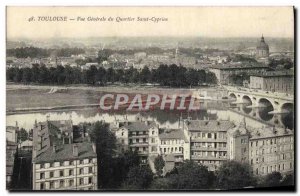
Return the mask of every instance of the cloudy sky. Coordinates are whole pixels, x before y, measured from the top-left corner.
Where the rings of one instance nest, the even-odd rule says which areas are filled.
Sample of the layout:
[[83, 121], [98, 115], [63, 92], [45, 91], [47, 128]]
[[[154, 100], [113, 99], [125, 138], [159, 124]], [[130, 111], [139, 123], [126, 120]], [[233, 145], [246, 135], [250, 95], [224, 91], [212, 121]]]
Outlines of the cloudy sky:
[[[28, 38], [32, 39], [62, 37], [76, 38], [110, 36], [189, 36], [212, 37], [259, 37], [262, 33], [267, 37], [282, 37], [293, 38], [294, 34], [294, 16], [292, 7], [7, 7], [7, 38]], [[87, 21], [88, 17], [98, 18], [105, 17], [107, 20], [110, 16], [115, 19], [118, 17], [123, 18], [131, 17], [136, 19], [133, 21], [113, 22], [105, 21]], [[57, 16], [62, 17], [67, 17], [67, 22], [52, 22], [38, 21], [39, 16], [53, 17]], [[144, 18], [164, 18], [168, 21], [158, 22], [154, 22], [150, 21], [146, 22], [137, 21], [137, 17]], [[85, 18], [85, 21], [77, 21], [78, 17]], [[34, 16], [35, 21], [28, 21]]]

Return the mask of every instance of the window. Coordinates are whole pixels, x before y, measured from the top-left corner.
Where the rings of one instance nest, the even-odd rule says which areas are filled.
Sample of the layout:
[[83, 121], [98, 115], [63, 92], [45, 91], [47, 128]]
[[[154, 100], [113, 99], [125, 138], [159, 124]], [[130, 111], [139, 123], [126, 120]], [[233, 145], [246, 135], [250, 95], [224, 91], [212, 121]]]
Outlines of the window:
[[44, 179], [45, 178], [45, 174], [44, 173], [40, 173], [40, 179]]
[[73, 170], [71, 168], [69, 171], [69, 176], [72, 176], [73, 174]]
[[72, 179], [70, 180], [69, 181], [69, 186], [74, 186], [74, 180]]
[[79, 173], [79, 174], [83, 174], [83, 168], [80, 168]]
[[54, 172], [52, 170], [50, 173], [50, 178], [53, 178], [54, 176]]
[[62, 180], [59, 181], [59, 186], [62, 187], [64, 187], [64, 181]]
[[72, 161], [70, 161], [70, 165], [73, 165], [75, 163]]
[[89, 173], [93, 173], [93, 168], [91, 167], [89, 167]]
[[82, 185], [84, 184], [84, 179], [82, 178], [79, 179], [79, 184]]
[[52, 180], [50, 183], [50, 189], [54, 189], [54, 182]]
[[40, 189], [43, 190], [45, 189], [45, 184], [43, 183], [40, 184]]
[[50, 163], [50, 167], [54, 167], [55, 165], [54, 161], [53, 163]]
[[64, 162], [62, 162], [64, 161], [60, 162], [60, 166], [64, 166]]
[[60, 177], [63, 177], [64, 175], [64, 173], [62, 169], [60, 172]]
[[88, 179], [88, 183], [91, 184], [93, 183], [92, 177], [89, 177]]
[[40, 164], [40, 168], [44, 168], [44, 164]]
[[80, 160], [80, 164], [83, 164], [85, 162], [82, 160]]
[[208, 138], [211, 138], [212, 137], [211, 133], [208, 133]]

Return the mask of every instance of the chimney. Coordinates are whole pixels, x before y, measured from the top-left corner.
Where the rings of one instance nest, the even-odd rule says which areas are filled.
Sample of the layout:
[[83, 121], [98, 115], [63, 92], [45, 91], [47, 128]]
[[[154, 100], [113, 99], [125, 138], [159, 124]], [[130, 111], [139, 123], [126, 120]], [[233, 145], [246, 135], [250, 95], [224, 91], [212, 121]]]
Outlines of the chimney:
[[56, 145], [53, 145], [53, 153], [56, 153], [57, 151]]
[[96, 153], [96, 147], [95, 143], [92, 143], [92, 148], [94, 153]]
[[37, 157], [37, 149], [34, 145], [32, 153], [32, 157], [33, 159]]
[[73, 144], [73, 156], [77, 156], [76, 157], [78, 156], [78, 145], [77, 144]]

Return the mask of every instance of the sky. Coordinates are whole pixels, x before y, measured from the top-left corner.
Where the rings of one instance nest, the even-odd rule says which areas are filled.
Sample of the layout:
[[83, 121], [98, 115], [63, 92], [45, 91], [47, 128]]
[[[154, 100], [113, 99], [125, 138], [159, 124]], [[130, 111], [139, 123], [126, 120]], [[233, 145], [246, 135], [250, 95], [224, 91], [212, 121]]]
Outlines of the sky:
[[[63, 37], [72, 38], [104, 37], [145, 36], [185, 36], [208, 37], [259, 37], [263, 34], [267, 37], [294, 38], [294, 18], [293, 7], [7, 7], [6, 26], [7, 24], [7, 39], [19, 38], [38, 39]], [[38, 17], [66, 17], [68, 21], [38, 21]], [[144, 18], [164, 18], [166, 21], [155, 22], [151, 21], [137, 21], [137, 17]], [[116, 22], [117, 17], [123, 18], [132, 17], [135, 21], [128, 21]], [[88, 17], [98, 18], [105, 17], [107, 21], [87, 21]], [[78, 17], [85, 18], [85, 21], [77, 21]], [[113, 18], [113, 21], [108, 21], [109, 17]], [[30, 20], [34, 17], [34, 21]]]

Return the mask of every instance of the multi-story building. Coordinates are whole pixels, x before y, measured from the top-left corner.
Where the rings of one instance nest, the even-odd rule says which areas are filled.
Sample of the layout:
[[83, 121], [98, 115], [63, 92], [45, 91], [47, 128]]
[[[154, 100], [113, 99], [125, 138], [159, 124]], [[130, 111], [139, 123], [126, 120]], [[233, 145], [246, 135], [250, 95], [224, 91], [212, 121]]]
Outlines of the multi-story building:
[[47, 120], [46, 122], [35, 123], [35, 126], [33, 130], [33, 141], [32, 164], [33, 171], [32, 178], [33, 190], [97, 190], [97, 158], [95, 146], [87, 140], [80, 143], [73, 143], [73, 132], [72, 130], [73, 126], [71, 120], [63, 121], [51, 121]]
[[76, 143], [74, 144], [67, 144], [60, 146], [55, 146], [55, 145], [48, 149], [38, 156], [34, 158], [33, 163], [33, 190], [97, 190], [97, 156], [95, 150], [91, 143]]
[[238, 161], [248, 163], [251, 165], [254, 174], [259, 175], [265, 175], [275, 171], [283, 173], [293, 172], [294, 168], [294, 142], [293, 131], [288, 129], [271, 127], [266, 127], [259, 129], [255, 129], [248, 127], [247, 128], [245, 123], [241, 123], [241, 125], [230, 131], [228, 135], [229, 153], [229, 159], [237, 160]]
[[18, 135], [19, 128], [16, 122], [16, 126], [6, 126], [6, 140], [9, 141], [13, 142], [17, 142], [17, 133]]
[[263, 175], [271, 173], [274, 171], [282, 172], [283, 174], [294, 171], [294, 142], [293, 131], [287, 129], [281, 128], [265, 128], [260, 130], [254, 131], [252, 132], [251, 137], [249, 141], [249, 162], [253, 169], [253, 172], [258, 175]]
[[158, 140], [157, 138], [159, 130], [158, 129], [158, 125], [153, 121], [143, 120], [145, 119], [140, 118], [135, 121], [131, 122], [126, 121], [121, 123], [118, 122], [119, 126], [115, 133], [118, 142], [117, 146], [119, 147], [119, 151], [123, 152], [126, 150], [137, 151], [139, 155], [141, 158], [142, 162], [146, 162], [149, 154], [158, 154], [158, 150], [157, 146], [158, 144]]
[[213, 72], [215, 74], [219, 84], [226, 85], [228, 85], [232, 83], [232, 76], [235, 75], [239, 75], [245, 73], [249, 75], [254, 74], [258, 74], [262, 72], [268, 71], [270, 69], [267, 65], [257, 64], [245, 64], [237, 63], [235, 64], [231, 64], [217, 65], [210, 68], [209, 67], [209, 71]]
[[7, 189], [10, 189], [12, 185], [14, 172], [14, 168], [16, 160], [16, 155], [18, 151], [18, 146], [16, 142], [8, 141], [7, 139], [6, 144], [6, 185]]
[[159, 154], [166, 156], [168, 155], [168, 157], [172, 156], [174, 157], [173, 159], [175, 163], [175, 165], [178, 163], [183, 162], [184, 159], [189, 159], [189, 157], [187, 157], [187, 153], [185, 153], [184, 149], [188, 149], [189, 147], [189, 143], [188, 139], [184, 134], [183, 130], [181, 129], [166, 129], [161, 133], [159, 135]]
[[266, 91], [272, 91], [290, 94], [294, 94], [294, 75], [293, 71], [268, 71], [270, 72], [265, 72], [251, 75], [250, 78], [250, 85], [249, 87], [253, 89], [258, 89]]
[[208, 120], [185, 120], [184, 127], [184, 131], [188, 132], [189, 136], [190, 144], [190, 159], [207, 166], [209, 170], [213, 171], [217, 169], [220, 164], [228, 159], [227, 140], [227, 131], [231, 129], [235, 126], [232, 122], [228, 121]]

